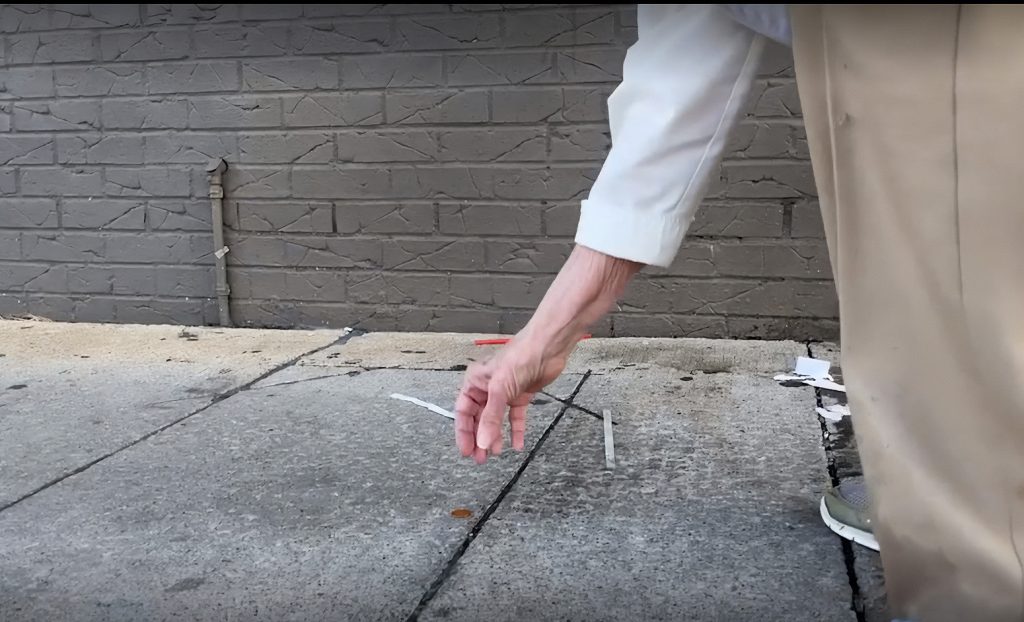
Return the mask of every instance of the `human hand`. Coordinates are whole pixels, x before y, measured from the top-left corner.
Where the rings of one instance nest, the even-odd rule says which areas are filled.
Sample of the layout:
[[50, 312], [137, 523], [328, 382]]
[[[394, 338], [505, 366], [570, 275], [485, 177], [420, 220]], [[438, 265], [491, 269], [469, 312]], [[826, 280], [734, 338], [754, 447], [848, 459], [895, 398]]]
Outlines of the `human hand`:
[[510, 426], [512, 447], [519, 452], [524, 449], [527, 409], [534, 395], [557, 378], [565, 368], [569, 352], [551, 351], [550, 345], [524, 331], [515, 337], [490, 360], [474, 363], [467, 371], [456, 405], [456, 444], [464, 457], [472, 455], [478, 464], [484, 463], [489, 454], [499, 455], [503, 446], [503, 424], [507, 415]]

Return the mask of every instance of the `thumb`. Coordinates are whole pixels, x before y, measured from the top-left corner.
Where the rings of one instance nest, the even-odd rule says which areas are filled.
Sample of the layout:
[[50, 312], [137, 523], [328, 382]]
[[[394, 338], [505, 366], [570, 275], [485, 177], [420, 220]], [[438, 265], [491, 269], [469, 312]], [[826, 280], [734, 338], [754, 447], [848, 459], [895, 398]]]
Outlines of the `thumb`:
[[502, 428], [508, 401], [507, 394], [503, 383], [492, 380], [488, 385], [487, 401], [480, 416], [480, 421], [477, 429], [476, 444], [478, 449], [489, 450], [497, 444], [500, 453], [500, 442], [502, 438]]

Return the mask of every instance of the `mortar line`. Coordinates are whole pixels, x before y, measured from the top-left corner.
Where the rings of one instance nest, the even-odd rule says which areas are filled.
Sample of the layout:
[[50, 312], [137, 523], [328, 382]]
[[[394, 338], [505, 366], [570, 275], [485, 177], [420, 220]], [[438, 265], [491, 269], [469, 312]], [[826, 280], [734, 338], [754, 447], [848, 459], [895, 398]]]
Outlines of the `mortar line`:
[[515, 472], [484, 511], [445, 564], [441, 571], [428, 587], [415, 608], [406, 619], [406, 622], [417, 622], [420, 615], [435, 597], [446, 582], [454, 573], [457, 565], [477, 536], [525, 471], [548, 437], [571, 406], [573, 401], [591, 375], [589, 369], [576, 386], [567, 401], [546, 428]]
[[[840, 542], [843, 559], [851, 592], [850, 608], [855, 614], [857, 622], [866, 622], [866, 613], [856, 571], [855, 556], [852, 543], [848, 540], [837, 535], [836, 537]], [[826, 468], [832, 486], [839, 486], [840, 480], [826, 422], [823, 418], [818, 416], [822, 436], [821, 439], [826, 458]], [[815, 402], [817, 407], [823, 408], [822, 390], [814, 386]], [[807, 357], [814, 357], [811, 346], [811, 342], [805, 342]]]
[[366, 334], [362, 331], [353, 331], [329, 343], [298, 355], [293, 358], [274, 367], [255, 378], [234, 388], [214, 396], [210, 402], [189, 413], [159, 427], [132, 441], [94, 459], [70, 471], [60, 475], [16, 499], [10, 502], [0, 506], [1, 513], [42, 492], [74, 476], [79, 474], [104, 461], [151, 438], [168, 429], [181, 423], [242, 391], [247, 390], [256, 384], [277, 373], [292, 366], [304, 357], [312, 355], [334, 346], [344, 344], [353, 337]]

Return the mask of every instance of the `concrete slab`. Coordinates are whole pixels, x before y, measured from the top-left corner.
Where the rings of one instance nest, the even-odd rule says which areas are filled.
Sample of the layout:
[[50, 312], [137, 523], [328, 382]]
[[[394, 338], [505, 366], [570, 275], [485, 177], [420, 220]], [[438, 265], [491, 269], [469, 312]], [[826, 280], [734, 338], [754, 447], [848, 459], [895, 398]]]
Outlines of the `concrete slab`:
[[[656, 366], [646, 370], [623, 370], [589, 379], [576, 401], [595, 411], [610, 408], [620, 422], [615, 431], [617, 468], [604, 470], [602, 426], [594, 418], [571, 411], [556, 427], [507, 498], [477, 538], [421, 619], [468, 620], [855, 620], [840, 543], [819, 520], [817, 506], [827, 476], [818, 423], [813, 415], [814, 392], [795, 391], [750, 373], [682, 374], [677, 368]], [[772, 356], [753, 356], [757, 369], [778, 371]]]
[[[354, 337], [343, 345], [331, 347], [303, 359], [295, 366], [274, 377], [274, 382], [323, 376], [347, 374], [354, 370], [377, 369], [397, 369], [461, 371], [474, 361], [486, 359], [497, 351], [498, 346], [474, 346], [474, 339], [493, 339], [496, 335], [444, 333], [370, 333]], [[567, 399], [587, 369], [583, 367], [568, 371], [548, 387], [544, 391], [559, 399]], [[437, 404], [448, 409], [457, 397], [453, 393]], [[399, 387], [396, 392], [403, 392]]]
[[[452, 422], [417, 406], [386, 397], [397, 387], [428, 401], [443, 402], [459, 385], [459, 372], [380, 370], [302, 382], [272, 384], [241, 392], [191, 418], [1, 513], [0, 608], [5, 622], [28, 620], [338, 620], [404, 620], [479, 516], [518, 467], [524, 455], [510, 452], [482, 467], [470, 467], [454, 449]], [[561, 406], [551, 402], [535, 407], [526, 438], [530, 447]], [[473, 510], [474, 519], [455, 519], [449, 513], [457, 507]]]
[[0, 507], [209, 403], [216, 396], [255, 379], [270, 370], [316, 348], [332, 343], [343, 334], [339, 331], [280, 331], [152, 326], [101, 325], [14, 321], [0, 321]]

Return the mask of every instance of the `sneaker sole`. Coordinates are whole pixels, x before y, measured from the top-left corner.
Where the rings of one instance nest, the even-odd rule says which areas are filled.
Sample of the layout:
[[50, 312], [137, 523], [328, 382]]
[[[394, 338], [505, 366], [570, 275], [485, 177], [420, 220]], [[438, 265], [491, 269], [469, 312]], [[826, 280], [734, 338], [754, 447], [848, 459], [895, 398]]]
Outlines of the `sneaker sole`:
[[870, 533], [840, 522], [831, 516], [828, 511], [824, 498], [820, 502], [820, 510], [821, 516], [824, 522], [834, 533], [843, 538], [854, 542], [877, 552], [880, 550], [879, 545], [874, 535]]

